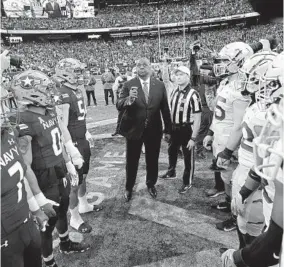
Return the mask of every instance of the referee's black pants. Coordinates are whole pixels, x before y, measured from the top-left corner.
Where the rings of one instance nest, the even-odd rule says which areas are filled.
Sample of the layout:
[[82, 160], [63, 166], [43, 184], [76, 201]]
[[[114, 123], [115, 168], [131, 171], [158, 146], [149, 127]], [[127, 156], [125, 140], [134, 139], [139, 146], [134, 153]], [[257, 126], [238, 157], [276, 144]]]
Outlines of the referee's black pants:
[[171, 140], [168, 147], [169, 163], [168, 173], [171, 174], [175, 173], [176, 166], [177, 162], [179, 148], [182, 147], [183, 154], [184, 158], [184, 167], [185, 165], [183, 176], [183, 181], [184, 185], [191, 185], [192, 183], [194, 172], [194, 149], [188, 150], [187, 145], [191, 137], [192, 133], [192, 128], [190, 124], [185, 124], [187, 125], [179, 126], [173, 126], [173, 129], [171, 135]]

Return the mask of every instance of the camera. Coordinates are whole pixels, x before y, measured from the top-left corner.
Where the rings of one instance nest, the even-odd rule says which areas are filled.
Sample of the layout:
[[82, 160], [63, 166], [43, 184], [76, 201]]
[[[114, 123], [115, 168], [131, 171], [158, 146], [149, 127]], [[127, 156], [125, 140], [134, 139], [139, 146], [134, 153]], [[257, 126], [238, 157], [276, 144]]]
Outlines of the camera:
[[201, 47], [200, 44], [196, 44], [193, 46], [193, 50], [197, 52], [198, 51], [199, 51]]
[[10, 58], [10, 65], [11, 65], [17, 68], [20, 68], [22, 64], [22, 60], [19, 56], [15, 55], [11, 55]]

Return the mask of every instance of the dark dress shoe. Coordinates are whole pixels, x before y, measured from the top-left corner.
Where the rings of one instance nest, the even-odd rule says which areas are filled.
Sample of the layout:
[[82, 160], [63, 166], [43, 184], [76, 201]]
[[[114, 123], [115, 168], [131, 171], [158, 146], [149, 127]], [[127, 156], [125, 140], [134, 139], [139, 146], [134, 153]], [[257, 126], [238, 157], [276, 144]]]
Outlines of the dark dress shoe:
[[154, 187], [150, 187], [149, 186], [148, 191], [151, 196], [151, 197], [155, 199], [157, 196], [157, 191], [155, 187], [153, 186]]
[[129, 202], [131, 200], [132, 196], [132, 192], [127, 190], [126, 190], [124, 194], [124, 197], [127, 202]]

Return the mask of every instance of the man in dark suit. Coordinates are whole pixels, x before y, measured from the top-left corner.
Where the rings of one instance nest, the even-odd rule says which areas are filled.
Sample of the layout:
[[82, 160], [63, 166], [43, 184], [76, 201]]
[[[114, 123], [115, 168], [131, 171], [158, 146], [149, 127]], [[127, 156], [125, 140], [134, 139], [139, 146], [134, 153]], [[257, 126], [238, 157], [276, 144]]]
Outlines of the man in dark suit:
[[120, 93], [117, 104], [118, 111], [122, 112], [122, 116], [119, 133], [126, 138], [126, 190], [124, 196], [127, 202], [132, 198], [132, 191], [135, 184], [142, 145], [145, 144], [146, 170], [146, 184], [150, 195], [154, 198], [158, 195], [155, 186], [157, 181], [158, 173], [158, 161], [162, 135], [162, 125], [161, 114], [164, 122], [164, 126], [165, 139], [169, 141], [171, 128], [171, 120], [166, 90], [163, 83], [154, 78], [150, 78], [152, 70], [149, 60], [145, 58], [141, 58], [137, 63], [137, 70], [138, 76], [125, 83]]
[[61, 10], [59, 4], [54, 0], [48, 0], [50, 1], [46, 4], [45, 9], [45, 10], [48, 14], [48, 17], [51, 18], [56, 18], [61, 17]]

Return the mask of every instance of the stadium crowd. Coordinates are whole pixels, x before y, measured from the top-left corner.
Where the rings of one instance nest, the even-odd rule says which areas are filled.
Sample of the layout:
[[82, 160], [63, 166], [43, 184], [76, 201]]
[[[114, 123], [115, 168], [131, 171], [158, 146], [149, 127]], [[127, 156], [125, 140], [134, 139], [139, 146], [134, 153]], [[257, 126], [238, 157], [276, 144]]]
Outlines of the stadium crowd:
[[119, 7], [110, 6], [100, 10], [98, 15], [94, 18], [84, 19], [73, 19], [61, 18], [49, 19], [45, 18], [41, 19], [27, 18], [2, 18], [1, 28], [6, 29], [61, 29], [75, 29], [86, 28], [84, 29], [130, 26], [158, 24], [157, 17], [157, 10], [160, 9], [160, 24], [173, 23], [184, 21], [188, 21], [197, 20], [205, 18], [210, 18], [248, 13], [253, 11], [248, 2], [244, 0], [238, 1], [229, 0], [207, 1], [203, 0], [201, 1], [193, 1], [190, 3], [185, 4], [179, 3], [170, 3], [166, 5], [151, 5], [123, 6]]
[[[159, 53], [157, 37], [150, 38], [146, 36], [131, 38], [132, 45], [127, 45], [127, 39], [123, 38], [117, 38], [105, 43], [102, 39], [96, 40], [64, 42], [34, 42], [17, 44], [10, 47], [12, 52], [22, 56], [25, 68], [34, 65], [45, 65], [52, 69], [58, 60], [68, 57], [70, 53], [84, 63], [88, 63], [90, 59], [97, 61], [99, 66], [113, 66], [119, 63], [124, 63], [132, 66], [136, 59], [144, 55], [153, 62], [159, 62]], [[211, 52], [218, 51], [226, 44], [235, 41], [244, 41], [249, 43], [261, 38], [261, 36], [273, 34], [283, 42], [283, 27], [279, 24], [265, 24], [253, 26], [249, 28], [239, 26], [230, 28], [204, 31], [200, 32], [198, 36], [203, 48], [200, 52], [199, 58], [212, 58]], [[183, 39], [182, 35], [173, 34], [171, 35], [161, 35], [161, 50], [167, 47], [169, 57], [184, 57]], [[188, 56], [188, 47], [194, 40], [197, 34], [186, 34], [185, 52]]]

